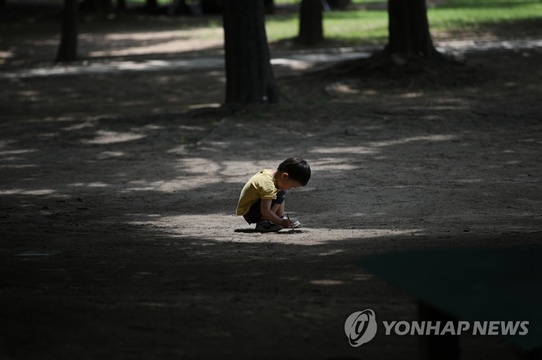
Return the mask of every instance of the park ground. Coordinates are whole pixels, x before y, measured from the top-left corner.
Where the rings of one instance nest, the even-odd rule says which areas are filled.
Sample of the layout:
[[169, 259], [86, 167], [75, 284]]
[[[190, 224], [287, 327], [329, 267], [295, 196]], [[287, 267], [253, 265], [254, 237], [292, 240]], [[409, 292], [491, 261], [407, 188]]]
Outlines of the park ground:
[[[460, 64], [433, 67], [423, 75], [394, 74], [342, 78], [336, 75], [313, 75], [276, 64], [278, 83], [291, 101], [280, 105], [252, 107], [229, 115], [216, 109], [224, 98], [224, 74], [221, 68], [125, 71], [63, 75], [2, 77], [0, 99], [0, 359], [414, 359], [419, 355], [416, 336], [380, 336], [359, 348], [350, 347], [343, 329], [347, 316], [356, 310], [373, 309], [381, 320], [416, 320], [416, 299], [358, 266], [358, 260], [367, 256], [406, 249], [540, 247], [542, 227], [541, 149], [542, 48], [464, 53]], [[233, 213], [243, 183], [260, 168], [273, 168], [291, 154], [306, 158], [314, 169], [310, 184], [287, 195], [287, 209], [305, 225], [300, 231], [259, 234]], [[511, 359], [517, 352], [505, 338], [461, 336], [463, 359]], [[0, 69], [5, 74], [30, 68], [49, 68], [55, 42], [44, 28], [42, 41], [4, 62]], [[103, 59], [90, 62], [152, 58], [162, 40], [147, 35], [145, 46], [155, 46], [149, 55], [131, 42], [114, 49], [90, 48], [90, 42], [81, 44], [86, 53], [103, 51]], [[32, 34], [14, 31], [2, 39], [6, 49], [25, 44]], [[199, 51], [181, 56], [218, 55], [217, 43]], [[161, 54], [168, 59], [181, 55]]]

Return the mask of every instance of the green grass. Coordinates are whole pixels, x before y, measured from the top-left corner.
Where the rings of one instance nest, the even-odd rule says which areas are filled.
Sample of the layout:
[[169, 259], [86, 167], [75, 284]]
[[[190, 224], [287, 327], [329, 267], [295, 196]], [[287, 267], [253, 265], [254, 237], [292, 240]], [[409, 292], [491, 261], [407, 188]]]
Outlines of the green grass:
[[[384, 11], [335, 11], [324, 13], [324, 33], [326, 38], [338, 40], [346, 42], [353, 41], [358, 41], [361, 36], [368, 38], [377, 39], [386, 36], [387, 32], [387, 13]], [[269, 41], [278, 41], [296, 37], [299, 29], [299, 21], [297, 12], [290, 14], [283, 14], [268, 16], [266, 24]]]
[[489, 25], [494, 25], [500, 22], [517, 22], [538, 19], [542, 20], [542, 3], [538, 2], [539, 3], [507, 4], [502, 3], [499, 5], [495, 3], [485, 6], [476, 6], [468, 5], [464, 7], [448, 7], [428, 10], [428, 14], [431, 26], [434, 30], [448, 31], [457, 30], [461, 28], [468, 28], [477, 29]]
[[[525, 31], [525, 36], [541, 37], [542, 19], [542, 1], [538, 0], [439, 0], [436, 6], [437, 0], [427, 0], [430, 31], [435, 38], [458, 35], [459, 33], [490, 34], [497, 34], [502, 38], [514, 36], [509, 32], [520, 27]], [[353, 0], [353, 10], [324, 12], [324, 35], [326, 39], [336, 43], [347, 45], [381, 44], [387, 40], [388, 32], [388, 17], [386, 9], [387, 0]], [[299, 4], [301, 0], [274, 0], [279, 9], [276, 14], [267, 16], [266, 21], [268, 39], [272, 43], [292, 39], [298, 35], [299, 23], [297, 8], [284, 8], [280, 11], [280, 5], [292, 5]], [[182, 27], [221, 27], [221, 21], [219, 16], [215, 17], [193, 18], [188, 18], [184, 21]], [[169, 4], [172, 0], [158, 0], [162, 4]], [[145, 0], [128, 0], [136, 2]]]
[[[431, 33], [455, 33], [462, 31], [485, 33], [499, 30], [499, 26], [514, 23], [531, 23], [531, 31], [536, 33], [538, 28], [542, 25], [542, 2], [538, 1], [500, 0], [449, 0], [435, 8], [428, 0], [428, 15]], [[385, 8], [377, 10], [362, 9], [358, 10], [329, 12], [324, 14], [324, 32], [326, 39], [335, 40], [348, 44], [379, 43], [386, 40], [388, 32], [388, 17]], [[297, 37], [299, 23], [296, 13], [275, 15], [267, 17], [267, 25], [268, 37], [271, 42]], [[290, 0], [281, 0], [276, 3], [298, 3], [298, 1]], [[359, 9], [363, 6], [364, 0], [354, 1]]]

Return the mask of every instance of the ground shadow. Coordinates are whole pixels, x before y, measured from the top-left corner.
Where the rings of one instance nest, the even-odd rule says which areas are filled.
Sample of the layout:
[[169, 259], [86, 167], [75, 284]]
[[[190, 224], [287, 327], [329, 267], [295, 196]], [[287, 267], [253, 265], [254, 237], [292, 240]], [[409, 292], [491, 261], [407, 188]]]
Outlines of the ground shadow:
[[[213, 72], [191, 73], [180, 72], [121, 74], [93, 77], [35, 78], [8, 82], [17, 96], [4, 94], [2, 106], [6, 111], [0, 127], [0, 219], [2, 247], [0, 253], [1, 356], [8, 358], [217, 358], [338, 358], [417, 359], [416, 337], [379, 337], [362, 348], [351, 348], [344, 333], [344, 321], [351, 312], [373, 308], [381, 319], [398, 320], [416, 318], [414, 300], [361, 269], [355, 261], [366, 255], [411, 248], [540, 246], [540, 164], [539, 83], [534, 75], [539, 69], [538, 52], [528, 55], [504, 53], [490, 57], [498, 78], [453, 88], [397, 87], [375, 83], [326, 92], [327, 83], [285, 81], [299, 101], [274, 107], [249, 108], [226, 117], [187, 117], [184, 112], [193, 103], [220, 102], [221, 76]], [[233, 215], [238, 194], [246, 179], [261, 168], [275, 166], [289, 155], [301, 155], [311, 162], [314, 176], [306, 188], [288, 193], [287, 206], [306, 226], [301, 233], [281, 235], [234, 231], [244, 226], [244, 220]], [[508, 358], [515, 352], [504, 340], [489, 338], [465, 338], [464, 358]], [[513, 61], [514, 71], [508, 70], [503, 61]]]

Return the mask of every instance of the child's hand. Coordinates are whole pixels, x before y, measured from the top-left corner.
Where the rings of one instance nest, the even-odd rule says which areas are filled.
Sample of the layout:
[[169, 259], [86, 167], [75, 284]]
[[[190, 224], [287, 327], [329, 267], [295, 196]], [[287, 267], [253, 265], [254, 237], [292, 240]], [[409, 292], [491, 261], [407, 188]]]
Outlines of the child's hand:
[[288, 228], [292, 227], [293, 222], [291, 220], [287, 219], [283, 219], [280, 225], [281, 226], [284, 228]]

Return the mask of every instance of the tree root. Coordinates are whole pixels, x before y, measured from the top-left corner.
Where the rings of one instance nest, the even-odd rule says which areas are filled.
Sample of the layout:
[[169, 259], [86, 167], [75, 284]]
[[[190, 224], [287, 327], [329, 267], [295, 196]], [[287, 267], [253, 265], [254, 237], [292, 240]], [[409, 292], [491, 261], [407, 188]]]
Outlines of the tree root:
[[389, 52], [387, 48], [373, 53], [369, 58], [347, 60], [307, 74], [307, 80], [314, 79], [319, 79], [332, 82], [346, 80], [361, 79], [365, 82], [370, 79], [378, 80], [379, 79], [386, 80], [387, 83], [394, 82], [400, 87], [409, 86], [457, 86], [472, 83], [474, 79], [479, 77], [475, 68], [454, 58], [440, 53], [435, 50], [430, 58]]

